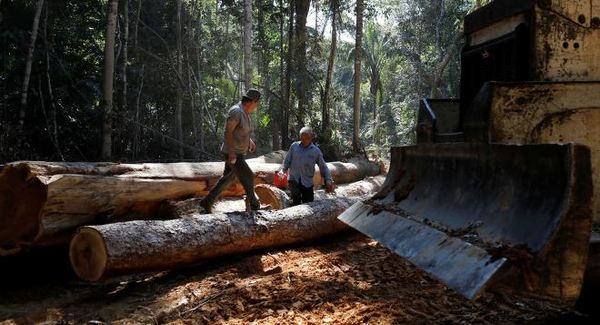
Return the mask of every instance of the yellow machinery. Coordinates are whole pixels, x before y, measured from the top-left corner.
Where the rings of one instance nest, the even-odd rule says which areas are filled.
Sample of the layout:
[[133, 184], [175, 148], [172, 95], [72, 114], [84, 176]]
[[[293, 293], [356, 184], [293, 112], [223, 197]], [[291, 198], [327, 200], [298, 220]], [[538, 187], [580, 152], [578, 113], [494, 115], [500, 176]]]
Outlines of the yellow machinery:
[[594, 195], [593, 188], [600, 188], [600, 109], [600, 0], [496, 0], [466, 16], [464, 24], [466, 42], [461, 55], [461, 100], [439, 99], [422, 99], [418, 116], [417, 146], [392, 148], [390, 172], [382, 190], [369, 201], [358, 203], [340, 216], [341, 220], [373, 238], [470, 298], [474, 298], [488, 286], [502, 287], [571, 303], [579, 297], [587, 262], [592, 223], [598, 211], [593, 201], [600, 203], [600, 189]]

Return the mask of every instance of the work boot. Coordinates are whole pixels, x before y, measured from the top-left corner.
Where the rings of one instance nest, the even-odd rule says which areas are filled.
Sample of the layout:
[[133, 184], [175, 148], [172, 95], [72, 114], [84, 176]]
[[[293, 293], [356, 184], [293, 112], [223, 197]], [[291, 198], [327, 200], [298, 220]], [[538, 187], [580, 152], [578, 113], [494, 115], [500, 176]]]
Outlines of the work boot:
[[205, 198], [199, 202], [199, 206], [203, 208], [206, 214], [211, 214], [212, 212], [212, 207], [213, 203], [209, 200]]

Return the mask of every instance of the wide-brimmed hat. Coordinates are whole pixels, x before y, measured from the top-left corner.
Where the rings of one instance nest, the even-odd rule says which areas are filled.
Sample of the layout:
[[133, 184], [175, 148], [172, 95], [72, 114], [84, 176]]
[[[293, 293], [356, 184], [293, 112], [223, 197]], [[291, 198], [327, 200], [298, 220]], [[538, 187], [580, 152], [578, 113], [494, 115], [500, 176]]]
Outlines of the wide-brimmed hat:
[[259, 90], [252, 88], [248, 90], [244, 96], [243, 94], [243, 98], [246, 98], [253, 101], [259, 101], [261, 96], [261, 94]]

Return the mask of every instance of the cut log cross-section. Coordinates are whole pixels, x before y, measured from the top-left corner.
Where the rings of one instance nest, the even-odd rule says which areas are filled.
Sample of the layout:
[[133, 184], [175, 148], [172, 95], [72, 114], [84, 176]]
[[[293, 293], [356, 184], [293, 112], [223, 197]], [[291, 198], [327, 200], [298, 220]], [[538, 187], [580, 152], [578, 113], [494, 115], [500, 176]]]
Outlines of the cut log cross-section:
[[[75, 163], [16, 162], [4, 165], [0, 173], [0, 254], [13, 254], [26, 247], [63, 243], [67, 241], [72, 231], [78, 226], [92, 224], [100, 224], [119, 221], [122, 216], [134, 216], [138, 219], [147, 219], [155, 216], [162, 201], [206, 195], [222, 174], [224, 162], [153, 164]], [[367, 162], [329, 163], [334, 178], [339, 183], [346, 182], [349, 173], [357, 177], [363, 177], [380, 173], [379, 165]], [[274, 173], [280, 168], [280, 164], [271, 163], [249, 162], [250, 167], [256, 175], [255, 184], [272, 183]], [[242, 186], [237, 181], [222, 194], [226, 196], [241, 196], [244, 192]]]
[[334, 234], [347, 229], [345, 225], [337, 220], [337, 216], [357, 201], [349, 198], [338, 198], [317, 201], [282, 210], [202, 215], [191, 215], [179, 219], [163, 221], [153, 220], [142, 220], [96, 226], [81, 227], [70, 243], [70, 258], [73, 269], [80, 278], [90, 281], [96, 281], [112, 276], [138, 272], [167, 269], [197, 263], [208, 259], [308, 241]]

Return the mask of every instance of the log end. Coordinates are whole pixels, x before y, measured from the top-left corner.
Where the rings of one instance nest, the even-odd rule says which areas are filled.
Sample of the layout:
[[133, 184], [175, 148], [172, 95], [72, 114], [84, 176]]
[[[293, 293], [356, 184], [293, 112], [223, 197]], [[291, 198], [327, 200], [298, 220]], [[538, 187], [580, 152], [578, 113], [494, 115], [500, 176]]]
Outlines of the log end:
[[104, 275], [108, 259], [106, 246], [103, 236], [96, 230], [89, 227], [85, 227], [80, 229], [71, 241], [69, 251], [70, 262], [74, 271], [81, 279], [89, 281], [99, 281]]
[[282, 190], [272, 185], [266, 184], [260, 184], [255, 186], [255, 192], [259, 199], [261, 204], [270, 205], [273, 210], [278, 210], [283, 209], [288, 207], [288, 197], [286, 193]]
[[16, 164], [4, 167], [0, 176], [0, 250], [4, 252], [14, 252], [19, 250], [19, 244], [33, 241], [38, 234], [40, 223], [40, 217], [47, 198], [47, 187], [30, 169], [26, 164]]

